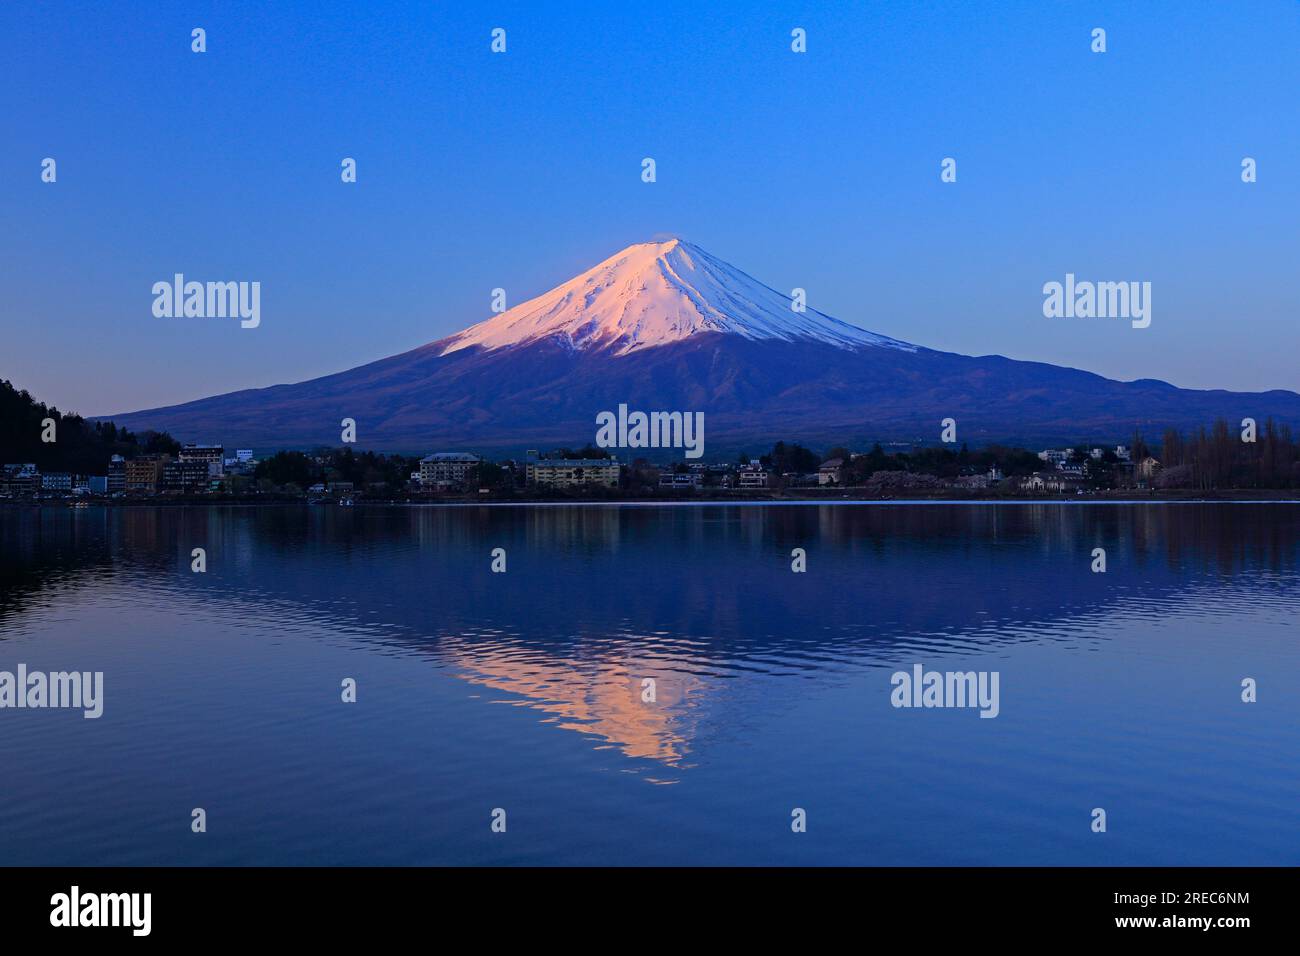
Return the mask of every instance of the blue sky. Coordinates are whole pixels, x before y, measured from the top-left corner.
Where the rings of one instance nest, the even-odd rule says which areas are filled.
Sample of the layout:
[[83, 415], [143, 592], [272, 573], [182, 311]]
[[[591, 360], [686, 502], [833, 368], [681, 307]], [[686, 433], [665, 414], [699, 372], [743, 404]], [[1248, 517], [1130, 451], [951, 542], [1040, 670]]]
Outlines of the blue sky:
[[[1156, 376], [1187, 387], [1300, 388], [1297, 269], [1300, 246], [1300, 4], [998, 2], [625, 4], [309, 3], [76, 4], [15, 2], [0, 7], [0, 213], [0, 374], [63, 408], [100, 415], [329, 373], [429, 342], [489, 316], [490, 289], [505, 287], [512, 305], [548, 289], [632, 242], [680, 234], [778, 289], [807, 288], [811, 306], [867, 329], [935, 348], [1054, 362], [1125, 379]], [[235, 321], [154, 318], [150, 286], [178, 271], [190, 278], [262, 282], [262, 326], [244, 331]], [[1070, 272], [1082, 278], [1152, 282], [1153, 324], [1141, 331], [1120, 320], [1044, 319], [1041, 286]], [[508, 53], [489, 53], [490, 29], [507, 29]], [[807, 29], [808, 54], [790, 53], [790, 29]], [[958, 183], [940, 183], [939, 161], [958, 159]], [[339, 161], [357, 158], [358, 183], [340, 183]], [[1240, 182], [1242, 157], [1258, 160], [1259, 182]], [[190, 29], [207, 29], [208, 53], [190, 52]], [[658, 182], [640, 182], [642, 157], [657, 159]], [[40, 182], [40, 161], [57, 159], [58, 183]], [[1108, 52], [1090, 52], [1090, 31], [1106, 28]]]

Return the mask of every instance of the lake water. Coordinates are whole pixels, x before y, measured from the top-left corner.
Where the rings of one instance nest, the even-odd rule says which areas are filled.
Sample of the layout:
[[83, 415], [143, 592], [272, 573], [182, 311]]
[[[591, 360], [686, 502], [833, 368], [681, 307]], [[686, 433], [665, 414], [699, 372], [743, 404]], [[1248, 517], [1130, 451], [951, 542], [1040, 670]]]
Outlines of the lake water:
[[[124, 864], [1300, 864], [1300, 504], [900, 504], [861, 505], [0, 509], [0, 669], [103, 671], [104, 716], [88, 721], [76, 710], [0, 709], [0, 864]], [[999, 716], [986, 720], [971, 708], [894, 708], [890, 675], [918, 664], [937, 670], [999, 673]], [[189, 570], [194, 547], [207, 549], [206, 573]], [[194, 807], [207, 811], [207, 833], [190, 832]], [[1258, 703], [1241, 701], [1246, 677], [1258, 681]], [[357, 703], [341, 701], [343, 679], [356, 679]], [[490, 571], [494, 548], [506, 549], [506, 573]], [[1107, 832], [1092, 833], [1093, 808], [1106, 810]], [[807, 572], [791, 572], [794, 548], [806, 550]], [[493, 809], [506, 810], [506, 833], [491, 832]], [[791, 832], [793, 809], [806, 811], [807, 832]], [[1106, 549], [1106, 573], [1091, 571], [1096, 547]], [[655, 702], [642, 701], [643, 679], [655, 680]]]

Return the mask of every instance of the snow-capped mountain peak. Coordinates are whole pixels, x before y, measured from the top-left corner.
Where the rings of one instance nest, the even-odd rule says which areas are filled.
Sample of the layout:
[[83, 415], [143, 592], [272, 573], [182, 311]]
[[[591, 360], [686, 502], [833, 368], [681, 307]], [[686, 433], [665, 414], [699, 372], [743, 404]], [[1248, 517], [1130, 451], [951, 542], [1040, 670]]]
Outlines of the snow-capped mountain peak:
[[475, 346], [493, 350], [554, 337], [575, 350], [601, 351], [619, 355], [679, 341], [697, 333], [720, 332], [752, 339], [811, 340], [847, 349], [871, 346], [915, 351], [915, 346], [860, 329], [809, 308], [803, 312], [793, 311], [790, 297], [774, 290], [692, 244], [679, 239], [634, 244], [552, 290], [452, 336], [440, 355]]

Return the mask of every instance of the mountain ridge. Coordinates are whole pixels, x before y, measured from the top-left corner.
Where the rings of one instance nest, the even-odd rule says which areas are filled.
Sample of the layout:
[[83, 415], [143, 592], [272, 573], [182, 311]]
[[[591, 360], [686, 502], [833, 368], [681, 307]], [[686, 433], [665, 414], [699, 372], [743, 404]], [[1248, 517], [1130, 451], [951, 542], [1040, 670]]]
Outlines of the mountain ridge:
[[813, 310], [794, 312], [791, 299], [686, 241], [676, 239], [630, 246], [549, 291], [444, 338], [334, 374], [107, 417], [131, 429], [157, 428], [185, 438], [264, 448], [338, 444], [341, 418], [355, 419], [359, 446], [403, 450], [459, 445], [511, 451], [586, 441], [594, 434], [596, 414], [625, 402], [630, 408], [705, 412], [708, 450], [752, 448], [779, 438], [813, 444], [879, 440], [936, 440], [943, 417], [958, 420], [958, 440], [971, 443], [1100, 440], [1130, 437], [1135, 427], [1148, 431], [1202, 426], [1217, 418], [1270, 417], [1300, 427], [1300, 395], [1283, 389], [1257, 393], [1182, 389], [1155, 378], [1120, 382], [1083, 370], [992, 355], [975, 357], [930, 349], [861, 329]]

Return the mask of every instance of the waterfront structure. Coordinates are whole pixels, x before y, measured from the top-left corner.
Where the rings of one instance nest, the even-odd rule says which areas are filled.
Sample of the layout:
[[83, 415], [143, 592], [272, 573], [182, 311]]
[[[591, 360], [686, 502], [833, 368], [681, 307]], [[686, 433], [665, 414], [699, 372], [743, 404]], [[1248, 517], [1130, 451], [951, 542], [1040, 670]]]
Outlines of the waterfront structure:
[[126, 489], [125, 466], [125, 460], [123, 456], [115, 454], [111, 456], [106, 476], [107, 494], [124, 493]]
[[1063, 473], [1059, 471], [1040, 471], [1021, 479], [1019, 483], [1020, 490], [1034, 492], [1066, 492], [1077, 491], [1082, 488], [1083, 482], [1078, 478]]
[[190, 460], [180, 459], [163, 463], [161, 487], [169, 491], [189, 492], [207, 489], [212, 478], [210, 461], [204, 459]]
[[528, 450], [526, 458], [525, 481], [530, 486], [566, 488], [590, 485], [617, 487], [622, 469], [616, 459], [553, 459], [541, 458], [536, 450]]
[[71, 493], [73, 486], [73, 475], [69, 473], [51, 472], [41, 474], [41, 490], [65, 493]]
[[168, 455], [148, 455], [126, 461], [124, 465], [124, 474], [125, 492], [152, 494], [158, 492], [163, 476], [163, 468], [170, 459]]
[[224, 447], [219, 445], [184, 444], [180, 450], [178, 457], [179, 463], [188, 463], [199, 462], [206, 465], [209, 477], [218, 478], [224, 476]]
[[442, 452], [428, 455], [420, 460], [419, 480], [423, 488], [442, 488], [465, 484], [471, 471], [481, 463], [481, 457], [472, 454], [456, 452]]
[[669, 472], [660, 473], [659, 482], [659, 487], [673, 489], [697, 489], [701, 487], [703, 482], [703, 474], [696, 472], [677, 473]]
[[0, 492], [16, 497], [34, 494], [41, 488], [41, 475], [33, 462], [23, 464], [5, 464], [0, 472]]
[[828, 460], [820, 466], [818, 474], [818, 485], [839, 485], [843, 484], [844, 462], [842, 458], [837, 457]]

